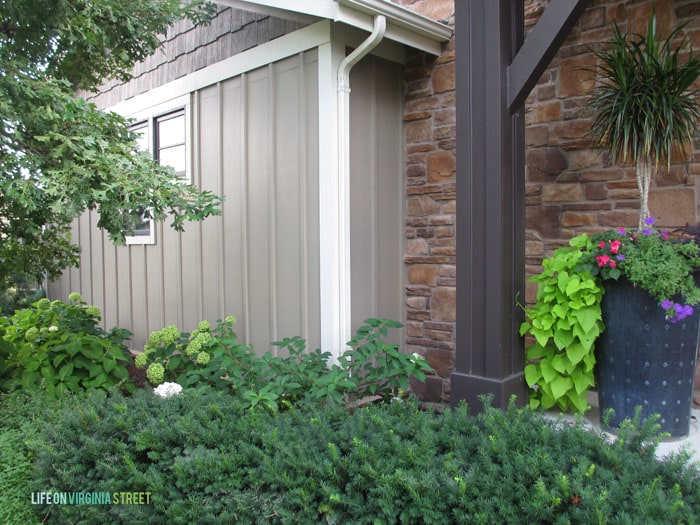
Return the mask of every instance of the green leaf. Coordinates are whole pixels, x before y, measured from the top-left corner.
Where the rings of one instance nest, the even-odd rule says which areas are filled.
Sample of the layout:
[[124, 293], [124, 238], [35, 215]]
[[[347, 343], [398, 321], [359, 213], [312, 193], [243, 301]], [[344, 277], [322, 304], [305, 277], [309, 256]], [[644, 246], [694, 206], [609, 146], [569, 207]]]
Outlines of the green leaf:
[[73, 357], [81, 351], [82, 347], [81, 341], [76, 339], [67, 345], [66, 346], [66, 352], [72, 357]]
[[101, 359], [102, 355], [102, 350], [99, 348], [92, 345], [86, 345], [81, 348], [82, 355], [89, 359], [96, 360]]
[[574, 333], [570, 330], [566, 330], [556, 329], [553, 334], [553, 338], [554, 342], [558, 349], [562, 350], [566, 348], [571, 345], [574, 340]]
[[567, 318], [568, 314], [568, 310], [564, 305], [560, 304], [557, 304], [552, 307], [552, 312], [553, 314], [561, 319], [563, 319]]
[[559, 375], [553, 367], [550, 361], [544, 360], [540, 362], [540, 366], [543, 379], [548, 385]]
[[535, 360], [539, 359], [543, 357], [547, 354], [546, 348], [538, 344], [533, 344], [527, 349], [526, 356], [528, 360]]
[[571, 297], [575, 296], [578, 291], [581, 290], [582, 286], [581, 280], [578, 276], [574, 276], [568, 282], [565, 290], [566, 294]]
[[534, 364], [529, 364], [525, 366], [524, 373], [527, 384], [531, 387], [538, 383], [542, 376], [542, 375], [538, 366]]
[[592, 373], [586, 374], [582, 372], [578, 368], [571, 376], [575, 389], [578, 394], [582, 394], [595, 385], [595, 382]]
[[552, 335], [551, 329], [544, 330], [538, 329], [533, 327], [530, 332], [536, 339], [538, 344], [543, 347], [546, 346], [549, 340]]
[[580, 343], [576, 343], [569, 345], [566, 349], [566, 354], [571, 363], [575, 365], [582, 361], [587, 354], [589, 353], [589, 349]]
[[550, 382], [552, 395], [554, 399], [559, 399], [563, 397], [573, 386], [573, 382], [571, 378], [562, 376], [558, 376]]
[[60, 368], [58, 376], [60, 381], [65, 381], [73, 372], [73, 368], [74, 368], [72, 363], [68, 363], [62, 367]]
[[568, 359], [565, 354], [556, 354], [551, 361], [552, 367], [560, 374], [564, 375], [568, 375], [573, 371], [574, 365]]
[[578, 394], [570, 389], [567, 393], [566, 398], [569, 402], [569, 403], [575, 407], [577, 411], [582, 413], [586, 411], [589, 407], [587, 399], [587, 396]]
[[576, 311], [574, 315], [577, 320], [585, 333], [589, 333], [593, 328], [601, 317], [599, 308], [592, 307], [588, 307], [582, 308]]

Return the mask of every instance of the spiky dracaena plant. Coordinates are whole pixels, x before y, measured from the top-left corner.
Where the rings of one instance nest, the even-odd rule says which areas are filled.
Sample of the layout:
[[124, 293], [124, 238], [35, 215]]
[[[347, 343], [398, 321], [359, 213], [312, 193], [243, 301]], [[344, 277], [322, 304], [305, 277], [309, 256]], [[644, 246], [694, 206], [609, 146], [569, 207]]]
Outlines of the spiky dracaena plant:
[[671, 151], [689, 142], [698, 128], [699, 111], [696, 102], [697, 89], [692, 87], [700, 75], [700, 59], [693, 56], [687, 37], [682, 37], [675, 48], [672, 42], [680, 37], [681, 28], [676, 29], [663, 41], [658, 41], [656, 17], [652, 14], [647, 27], [646, 35], [636, 34], [626, 35], [615, 25], [613, 38], [605, 49], [594, 53], [599, 60], [598, 82], [586, 104], [593, 112], [593, 122], [590, 134], [598, 146], [610, 150], [613, 162], [631, 160], [635, 162], [641, 203], [639, 229], [649, 216], [648, 197], [651, 176], [662, 162], [670, 166]]

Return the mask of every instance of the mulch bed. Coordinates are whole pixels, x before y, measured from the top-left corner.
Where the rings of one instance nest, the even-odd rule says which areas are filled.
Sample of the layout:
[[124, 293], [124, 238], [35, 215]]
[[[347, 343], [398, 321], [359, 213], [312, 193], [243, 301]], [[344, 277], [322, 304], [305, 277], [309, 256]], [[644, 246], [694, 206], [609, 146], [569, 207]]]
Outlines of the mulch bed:
[[148, 384], [146, 373], [146, 368], [140, 368], [136, 367], [133, 361], [133, 355], [132, 357], [132, 361], [126, 365], [129, 374], [129, 378], [137, 388], [145, 388]]

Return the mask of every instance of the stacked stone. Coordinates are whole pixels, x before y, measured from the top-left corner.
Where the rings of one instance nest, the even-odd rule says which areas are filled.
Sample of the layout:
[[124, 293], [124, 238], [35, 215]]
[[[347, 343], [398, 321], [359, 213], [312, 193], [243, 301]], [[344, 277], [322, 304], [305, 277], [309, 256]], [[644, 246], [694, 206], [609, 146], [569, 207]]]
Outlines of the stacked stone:
[[[455, 50], [453, 40], [444, 46], [442, 55], [436, 58], [416, 52], [409, 56], [405, 72], [406, 93], [404, 118], [406, 139], [406, 245], [405, 262], [407, 267], [406, 294], [406, 340], [408, 352], [418, 352], [426, 358], [437, 374], [427, 378], [425, 383], [414, 382], [413, 387], [423, 400], [433, 402], [447, 401], [449, 397], [449, 379], [454, 367], [455, 302], [456, 298], [455, 281], [456, 247], [455, 234], [455, 173], [456, 169], [455, 100]], [[422, 14], [454, 26], [454, 5], [452, 0], [404, 0], [399, 2]]]

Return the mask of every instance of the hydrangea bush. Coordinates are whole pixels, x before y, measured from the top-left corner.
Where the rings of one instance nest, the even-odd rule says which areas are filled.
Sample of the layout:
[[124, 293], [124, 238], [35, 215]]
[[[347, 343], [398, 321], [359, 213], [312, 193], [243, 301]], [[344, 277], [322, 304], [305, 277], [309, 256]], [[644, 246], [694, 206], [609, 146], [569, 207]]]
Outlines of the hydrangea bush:
[[400, 352], [396, 345], [389, 345], [384, 341], [389, 329], [402, 327], [400, 323], [384, 319], [368, 319], [348, 344], [350, 348], [331, 365], [331, 353], [318, 351], [307, 352], [305, 340], [299, 337], [288, 338], [272, 344], [280, 348], [278, 357], [269, 352], [261, 356], [255, 354], [252, 348], [239, 342], [234, 330], [235, 318], [230, 315], [212, 327], [208, 321], [202, 321], [191, 334], [182, 333], [173, 325], [151, 334], [142, 354], [136, 357], [136, 366], [146, 369], [148, 380], [156, 386], [166, 381], [173, 381], [186, 388], [207, 385], [227, 390], [249, 407], [264, 406], [272, 410], [286, 409], [296, 404], [323, 402], [327, 400], [348, 401], [368, 397], [387, 400], [401, 395], [409, 386], [409, 377], [413, 376], [422, 381], [430, 367], [422, 356], [415, 354], [410, 355]]
[[0, 318], [0, 376], [4, 390], [29, 389], [44, 389], [50, 397], [59, 396], [68, 391], [77, 392], [90, 388], [106, 389], [119, 384], [130, 390], [126, 365], [130, 360], [128, 351], [123, 342], [132, 335], [126, 329], [114, 328], [108, 333], [98, 325], [102, 315], [100, 309], [83, 301], [79, 293], [70, 293], [67, 303], [43, 298], [8, 318]]

